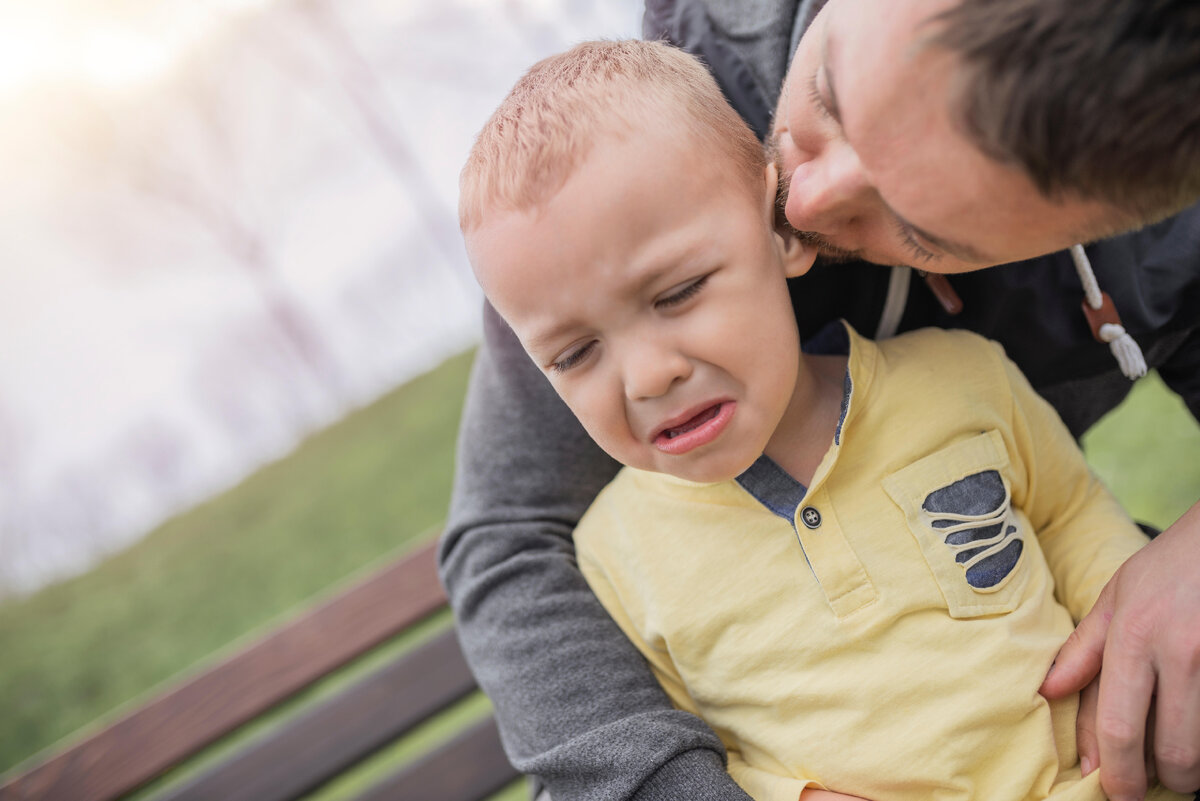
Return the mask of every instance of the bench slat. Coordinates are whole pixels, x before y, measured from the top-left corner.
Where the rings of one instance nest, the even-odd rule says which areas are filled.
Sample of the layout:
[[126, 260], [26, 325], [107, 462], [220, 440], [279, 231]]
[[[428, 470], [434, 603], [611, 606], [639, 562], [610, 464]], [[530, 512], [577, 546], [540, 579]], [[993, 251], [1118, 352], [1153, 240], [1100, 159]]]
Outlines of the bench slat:
[[290, 801], [305, 795], [364, 759], [420, 723], [472, 692], [476, 687], [452, 631], [448, 631], [304, 713], [259, 742], [245, 747], [240, 753], [158, 800], [161, 801]]
[[51, 801], [111, 801], [139, 787], [217, 739], [443, 606], [446, 600], [435, 575], [435, 543], [430, 543], [298, 618], [224, 661], [175, 687], [110, 726], [52, 756], [42, 764], [0, 786], [0, 801], [27, 799]]
[[479, 801], [501, 790], [520, 775], [510, 764], [504, 754], [494, 719], [489, 718], [476, 724], [449, 742], [408, 767], [381, 782], [355, 800], [360, 801]]

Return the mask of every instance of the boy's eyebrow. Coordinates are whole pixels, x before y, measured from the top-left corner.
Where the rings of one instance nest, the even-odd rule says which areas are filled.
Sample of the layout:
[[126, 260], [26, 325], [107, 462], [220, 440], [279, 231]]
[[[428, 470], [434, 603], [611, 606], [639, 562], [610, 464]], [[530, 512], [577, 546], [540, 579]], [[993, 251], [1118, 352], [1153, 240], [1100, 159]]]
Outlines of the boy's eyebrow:
[[[698, 251], [690, 246], [679, 250], [667, 250], [658, 254], [642, 268], [631, 274], [624, 286], [624, 296], [635, 297], [645, 292], [647, 288], [662, 282], [664, 277], [678, 271], [686, 273], [699, 268], [703, 262], [712, 261], [715, 257], [706, 250]], [[582, 325], [579, 321], [569, 319], [558, 321], [544, 330], [536, 332], [524, 340], [527, 350], [531, 353], [539, 353], [546, 349], [556, 347], [560, 339]]]
[[525, 345], [531, 356], [536, 355], [536, 359], [540, 360], [544, 351], [556, 345], [557, 341], [577, 325], [572, 321], [563, 321], [546, 330], [538, 332], [527, 339]]
[[[647, 287], [661, 280], [663, 276], [675, 268], [678, 263], [678, 256], [673, 253], [674, 257], [660, 258], [643, 269], [630, 275], [624, 285], [622, 295], [633, 296], [642, 293]], [[576, 319], [559, 319], [543, 330], [537, 331], [525, 340], [526, 346], [530, 353], [540, 353], [547, 349], [559, 347], [561, 339], [583, 325]]]
[[[554, 318], [545, 328], [536, 329], [527, 337], [519, 337], [528, 353], [538, 361], [554, 357], [560, 349], [569, 344], [565, 338], [578, 336], [578, 332], [586, 328], [586, 324], [575, 316]], [[546, 366], [539, 363], [539, 367]]]

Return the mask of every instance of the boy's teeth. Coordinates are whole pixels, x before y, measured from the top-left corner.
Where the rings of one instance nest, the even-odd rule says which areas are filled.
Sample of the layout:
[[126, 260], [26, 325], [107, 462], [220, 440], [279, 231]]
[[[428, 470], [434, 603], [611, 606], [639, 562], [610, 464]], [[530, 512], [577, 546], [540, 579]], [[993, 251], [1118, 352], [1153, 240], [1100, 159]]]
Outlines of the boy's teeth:
[[682, 434], [694, 429], [707, 422], [718, 414], [720, 403], [703, 411], [679, 426], [669, 429], [664, 432], [667, 439], [673, 439]]

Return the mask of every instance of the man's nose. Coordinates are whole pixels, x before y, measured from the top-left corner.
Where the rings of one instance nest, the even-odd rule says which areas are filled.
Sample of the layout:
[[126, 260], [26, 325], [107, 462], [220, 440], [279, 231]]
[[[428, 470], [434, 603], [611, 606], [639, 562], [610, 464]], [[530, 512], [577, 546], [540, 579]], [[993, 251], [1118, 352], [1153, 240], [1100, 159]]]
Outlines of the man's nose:
[[797, 165], [791, 176], [785, 210], [788, 221], [799, 230], [828, 234], [833, 234], [857, 216], [862, 210], [871, 193], [871, 188], [857, 155], [849, 145], [841, 142], [829, 142], [818, 155]]
[[676, 348], [653, 342], [640, 342], [629, 348], [625, 370], [625, 392], [629, 400], [642, 400], [659, 397], [666, 394], [675, 383], [685, 380], [692, 374], [692, 365], [690, 360]]

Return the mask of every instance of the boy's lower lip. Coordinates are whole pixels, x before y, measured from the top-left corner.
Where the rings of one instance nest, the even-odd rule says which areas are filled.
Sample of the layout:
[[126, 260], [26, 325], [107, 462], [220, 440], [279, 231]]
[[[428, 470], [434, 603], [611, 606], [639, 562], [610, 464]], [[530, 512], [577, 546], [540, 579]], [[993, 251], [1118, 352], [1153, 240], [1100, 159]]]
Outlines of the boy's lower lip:
[[661, 451], [670, 455], [680, 455], [713, 441], [720, 435], [732, 418], [736, 404], [732, 401], [723, 401], [707, 408], [695, 416], [692, 420], [675, 428], [685, 428], [697, 419], [701, 422], [671, 438], [666, 430], [656, 436], [653, 444]]

